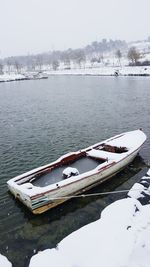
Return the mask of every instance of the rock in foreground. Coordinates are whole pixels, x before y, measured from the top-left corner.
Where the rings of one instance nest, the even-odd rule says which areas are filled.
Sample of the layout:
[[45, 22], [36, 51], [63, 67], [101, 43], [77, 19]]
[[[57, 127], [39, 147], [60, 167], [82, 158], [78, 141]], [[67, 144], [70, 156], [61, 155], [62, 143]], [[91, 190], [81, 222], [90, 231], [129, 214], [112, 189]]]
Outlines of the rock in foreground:
[[84, 227], [70, 235], [60, 242], [57, 249], [48, 249], [33, 256], [30, 262], [30, 267], [42, 267], [40, 266], [49, 267], [58, 267], [63, 266], [68, 267], [72, 267], [76, 266], [81, 267], [97, 267], [101, 266], [106, 267], [149, 267], [150, 257], [150, 205], [142, 206], [138, 200], [131, 198], [127, 198], [115, 202], [104, 209], [99, 220]]

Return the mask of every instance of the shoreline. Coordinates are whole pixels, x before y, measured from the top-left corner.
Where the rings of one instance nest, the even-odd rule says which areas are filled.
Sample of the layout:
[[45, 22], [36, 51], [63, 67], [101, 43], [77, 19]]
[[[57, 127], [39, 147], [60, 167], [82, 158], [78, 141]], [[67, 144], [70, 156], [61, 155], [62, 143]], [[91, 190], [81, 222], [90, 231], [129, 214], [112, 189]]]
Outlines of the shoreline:
[[23, 81], [24, 80], [34, 80], [47, 79], [48, 77], [47, 75], [37, 72], [33, 74], [28, 72], [29, 73], [21, 74], [13, 74], [15, 73], [9, 74], [5, 73], [5, 74], [0, 75], [0, 83], [5, 82]]
[[32, 80], [45, 79], [51, 76], [88, 76], [109, 77], [149, 77], [150, 75], [150, 66], [146, 67], [141, 66], [137, 67], [135, 66], [133, 67], [129, 66], [125, 66], [123, 67], [106, 67], [92, 68], [72, 69], [67, 70], [63, 69], [57, 70], [53, 70], [43, 69], [39, 75], [39, 71], [35, 72], [34, 74], [31, 72], [26, 72], [23, 74], [17, 74], [13, 73], [9, 74], [5, 73], [0, 75], [0, 83], [3, 82], [21, 81], [24, 80]]

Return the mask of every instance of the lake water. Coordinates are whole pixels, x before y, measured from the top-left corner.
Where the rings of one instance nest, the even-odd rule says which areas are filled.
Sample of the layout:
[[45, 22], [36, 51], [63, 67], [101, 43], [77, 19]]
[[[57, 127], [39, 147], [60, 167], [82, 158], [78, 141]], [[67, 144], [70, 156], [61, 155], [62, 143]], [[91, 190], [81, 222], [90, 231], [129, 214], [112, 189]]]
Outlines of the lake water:
[[139, 155], [130, 166], [123, 171], [108, 182], [90, 191], [93, 192], [101, 192], [113, 190], [127, 189], [147, 171], [150, 158], [150, 78], [146, 77], [118, 77], [62, 76], [57, 77], [53, 76], [46, 80], [20, 81], [21, 82], [0, 83], [0, 253], [8, 257], [15, 267], [24, 267], [28, 266], [30, 257], [38, 251], [43, 249], [56, 247], [58, 243], [66, 236], [72, 232], [89, 223], [98, 219], [102, 209], [115, 200], [126, 196], [121, 194], [110, 195], [80, 199], [74, 199], [56, 208], [38, 216], [33, 215], [21, 204], [13, 198], [7, 189], [6, 183], [10, 178], [41, 165], [49, 163], [65, 153], [83, 148], [125, 131], [132, 130], [142, 127], [148, 138]]

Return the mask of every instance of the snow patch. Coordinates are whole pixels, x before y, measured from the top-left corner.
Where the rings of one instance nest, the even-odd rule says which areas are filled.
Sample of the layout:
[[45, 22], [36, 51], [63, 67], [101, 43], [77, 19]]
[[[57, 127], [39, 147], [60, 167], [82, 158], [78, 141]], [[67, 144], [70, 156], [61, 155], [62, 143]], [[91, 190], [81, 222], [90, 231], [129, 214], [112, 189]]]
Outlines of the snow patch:
[[139, 183], [135, 183], [132, 187], [128, 193], [128, 196], [136, 199], [143, 198], [144, 197], [142, 193], [145, 189], [144, 185], [143, 185]]
[[147, 173], [148, 176], [150, 176], [150, 168]]
[[12, 267], [12, 265], [5, 256], [4, 256], [0, 254], [0, 267]]
[[72, 176], [77, 175], [79, 174], [79, 172], [76, 168], [68, 167], [63, 170], [63, 175], [67, 178], [72, 177], [70, 176], [74, 175]]

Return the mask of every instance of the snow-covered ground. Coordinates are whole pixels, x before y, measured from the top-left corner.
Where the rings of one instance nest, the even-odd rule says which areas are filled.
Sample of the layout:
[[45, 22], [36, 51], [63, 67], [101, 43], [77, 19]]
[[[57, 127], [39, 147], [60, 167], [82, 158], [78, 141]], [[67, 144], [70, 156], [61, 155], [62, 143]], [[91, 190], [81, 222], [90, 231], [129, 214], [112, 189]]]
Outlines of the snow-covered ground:
[[[145, 192], [142, 194], [142, 190], [147, 190], [147, 196], [149, 196], [148, 204], [150, 199], [150, 183], [147, 182], [150, 178], [146, 176], [140, 181], [147, 179], [145, 185], [141, 190], [140, 186], [131, 189], [128, 198], [117, 201], [105, 208], [101, 214], [101, 218], [97, 221], [88, 225], [73, 233], [59, 243], [57, 249], [48, 249], [32, 257], [30, 263], [29, 267], [42, 267], [40, 266], [49, 267], [49, 266], [58, 267], [62, 266], [69, 267], [90, 267], [92, 266], [97, 267], [101, 266], [106, 267], [149, 267], [150, 257], [150, 204], [142, 205], [138, 199], [139, 197], [145, 198]], [[134, 190], [137, 191], [135, 195]]]

